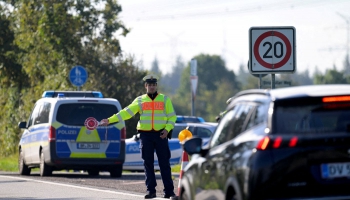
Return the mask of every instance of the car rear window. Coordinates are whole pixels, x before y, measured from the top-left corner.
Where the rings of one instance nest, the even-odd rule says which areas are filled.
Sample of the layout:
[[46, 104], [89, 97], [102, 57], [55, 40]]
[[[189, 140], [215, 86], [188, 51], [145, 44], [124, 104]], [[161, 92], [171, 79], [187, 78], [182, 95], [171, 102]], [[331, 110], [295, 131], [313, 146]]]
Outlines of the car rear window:
[[324, 103], [320, 97], [309, 97], [307, 98], [299, 98], [287, 100], [280, 101], [276, 101], [274, 108], [273, 125], [274, 133], [298, 134], [299, 133], [313, 133], [346, 132], [350, 132], [350, 102], [342, 101], [344, 102], [328, 102]]
[[68, 125], [72, 125], [83, 126], [85, 121], [88, 117], [93, 117], [97, 119], [99, 121], [105, 118], [107, 118], [118, 112], [118, 108], [114, 105], [108, 104], [102, 104], [80, 103], [71, 103], [69, 104], [63, 104], [59, 106], [56, 118], [57, 121], [64, 124]]

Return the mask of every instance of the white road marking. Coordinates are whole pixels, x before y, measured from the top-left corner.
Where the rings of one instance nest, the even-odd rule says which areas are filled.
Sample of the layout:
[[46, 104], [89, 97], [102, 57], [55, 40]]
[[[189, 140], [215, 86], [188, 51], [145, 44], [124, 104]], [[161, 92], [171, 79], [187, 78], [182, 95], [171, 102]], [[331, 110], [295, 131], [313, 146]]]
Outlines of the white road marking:
[[91, 190], [94, 191], [110, 193], [114, 194], [118, 194], [131, 196], [140, 197], [145, 197], [142, 195], [132, 194], [128, 193], [118, 192], [117, 191], [105, 190], [93, 188], [79, 186], [66, 184], [61, 183], [57, 183], [45, 181], [43, 181], [32, 179], [27, 178], [17, 177], [6, 176], [0, 175], [0, 177], [7, 178], [22, 180], [37, 182], [42, 183], [56, 185], [68, 187], [73, 188], [83, 189], [91, 191]]

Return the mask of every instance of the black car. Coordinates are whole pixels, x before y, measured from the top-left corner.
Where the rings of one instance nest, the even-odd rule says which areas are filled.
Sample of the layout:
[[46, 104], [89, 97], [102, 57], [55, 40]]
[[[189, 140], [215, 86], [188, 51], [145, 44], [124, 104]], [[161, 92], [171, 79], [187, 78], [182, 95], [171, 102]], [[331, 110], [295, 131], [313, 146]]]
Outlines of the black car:
[[243, 91], [234, 96], [209, 143], [208, 148], [202, 148], [202, 138], [193, 138], [184, 143], [184, 149], [192, 158], [184, 170], [180, 185], [180, 198], [188, 200], [195, 199], [255, 200], [266, 199], [350, 199], [350, 85], [311, 85], [269, 90], [251, 90]]

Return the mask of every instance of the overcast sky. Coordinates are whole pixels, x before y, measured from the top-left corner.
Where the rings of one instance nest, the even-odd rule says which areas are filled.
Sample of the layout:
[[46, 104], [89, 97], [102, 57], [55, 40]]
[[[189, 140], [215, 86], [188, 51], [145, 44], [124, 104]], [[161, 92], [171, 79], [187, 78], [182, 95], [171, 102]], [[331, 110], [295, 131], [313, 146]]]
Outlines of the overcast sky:
[[298, 73], [307, 69], [313, 74], [316, 65], [322, 73], [336, 65], [338, 70], [342, 69], [347, 50], [349, 46], [350, 0], [225, 0], [119, 0], [123, 10], [119, 18], [132, 30], [125, 38], [119, 37], [123, 51], [128, 54], [134, 54], [138, 60], [142, 60], [145, 69], [150, 69], [152, 61], [157, 57], [162, 73], [169, 73], [177, 55], [181, 55], [186, 64], [195, 56], [201, 53], [213, 55], [220, 55], [226, 62], [227, 68], [237, 72], [240, 64], [247, 64], [249, 56], [249, 28], [259, 26], [293, 26], [296, 30], [296, 60]]

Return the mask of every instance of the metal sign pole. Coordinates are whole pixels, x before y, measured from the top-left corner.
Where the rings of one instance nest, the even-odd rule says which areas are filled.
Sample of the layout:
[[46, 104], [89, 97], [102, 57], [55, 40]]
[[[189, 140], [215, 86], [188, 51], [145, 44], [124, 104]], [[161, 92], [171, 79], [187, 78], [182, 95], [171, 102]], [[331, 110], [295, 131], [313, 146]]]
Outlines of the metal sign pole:
[[271, 89], [275, 89], [275, 74], [271, 74]]
[[195, 116], [195, 98], [197, 86], [198, 81], [197, 72], [197, 60], [195, 59], [191, 59], [191, 72], [190, 70], [191, 78], [190, 76], [191, 84], [191, 90], [192, 96], [191, 94], [192, 99], [191, 114], [193, 116]]
[[259, 89], [262, 89], [262, 76], [263, 75], [259, 74]]
[[195, 104], [194, 100], [194, 96], [192, 93], [192, 101], [191, 114], [193, 116], [195, 116], [195, 109], [194, 102]]

